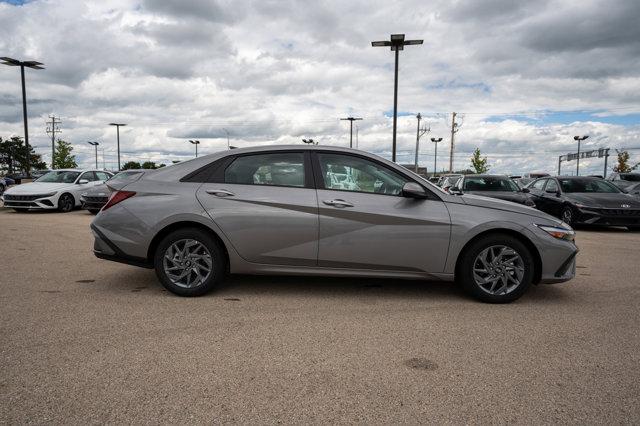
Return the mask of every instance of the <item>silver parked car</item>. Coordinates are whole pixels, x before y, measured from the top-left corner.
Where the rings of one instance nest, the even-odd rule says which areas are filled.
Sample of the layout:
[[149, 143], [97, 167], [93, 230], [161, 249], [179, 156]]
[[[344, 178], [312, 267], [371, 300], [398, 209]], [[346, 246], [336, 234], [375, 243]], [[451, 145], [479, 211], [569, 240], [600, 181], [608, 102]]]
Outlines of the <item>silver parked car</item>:
[[97, 257], [155, 269], [160, 281], [169, 290], [184, 297], [202, 295], [222, 281], [227, 273], [308, 275], [399, 278], [457, 281], [472, 295], [485, 302], [509, 302], [521, 296], [531, 284], [564, 282], [574, 277], [576, 249], [573, 230], [559, 220], [532, 208], [505, 201], [470, 195], [453, 196], [397, 165], [374, 155], [356, 150], [316, 146], [271, 146], [227, 151], [198, 158], [157, 170], [115, 191], [91, 225], [95, 237], [94, 252]]

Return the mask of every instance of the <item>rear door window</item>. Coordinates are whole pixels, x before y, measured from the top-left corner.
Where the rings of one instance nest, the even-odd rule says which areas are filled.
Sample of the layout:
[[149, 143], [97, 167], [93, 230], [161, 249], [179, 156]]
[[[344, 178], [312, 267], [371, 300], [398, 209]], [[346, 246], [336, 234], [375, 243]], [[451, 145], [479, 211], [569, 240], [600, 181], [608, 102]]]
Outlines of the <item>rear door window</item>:
[[240, 156], [235, 159], [225, 170], [224, 175], [224, 182], [231, 184], [259, 185], [301, 187], [305, 187], [305, 167], [304, 154], [301, 152], [284, 152], [278, 153], [259, 154]]

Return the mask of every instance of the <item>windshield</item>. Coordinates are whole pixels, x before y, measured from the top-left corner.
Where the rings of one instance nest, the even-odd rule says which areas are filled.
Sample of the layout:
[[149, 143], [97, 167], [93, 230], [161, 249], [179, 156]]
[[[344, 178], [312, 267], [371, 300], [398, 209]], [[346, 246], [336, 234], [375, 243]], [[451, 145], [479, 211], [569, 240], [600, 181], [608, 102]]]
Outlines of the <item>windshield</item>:
[[495, 191], [518, 192], [519, 190], [518, 186], [510, 179], [505, 177], [485, 177], [465, 177], [463, 190], [470, 191]]
[[621, 181], [622, 180], [636, 182], [640, 182], [640, 173], [631, 173], [629, 174], [620, 174]]
[[120, 172], [115, 175], [109, 179], [110, 182], [117, 181], [128, 181], [137, 180], [143, 172], [141, 171], [138, 171], [134, 172]]
[[58, 183], [74, 183], [80, 173], [75, 171], [52, 171], [45, 174], [39, 178], [35, 180], [35, 182]]
[[592, 179], [557, 179], [559, 180], [562, 191], [566, 193], [620, 193], [621, 191], [614, 185], [602, 180]]

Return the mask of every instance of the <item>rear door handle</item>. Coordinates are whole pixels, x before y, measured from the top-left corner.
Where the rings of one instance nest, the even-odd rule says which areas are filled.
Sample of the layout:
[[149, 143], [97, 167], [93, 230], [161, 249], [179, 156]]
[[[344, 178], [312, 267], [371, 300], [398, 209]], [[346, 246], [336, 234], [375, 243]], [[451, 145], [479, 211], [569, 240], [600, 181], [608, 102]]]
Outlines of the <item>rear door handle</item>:
[[332, 205], [332, 206], [341, 208], [348, 207], [353, 207], [353, 204], [350, 203], [346, 201], [340, 199], [336, 199], [334, 200], [323, 200], [323, 203], [327, 205]]
[[232, 196], [236, 195], [234, 193], [224, 189], [211, 189], [213, 190], [208, 190], [204, 191], [208, 194], [213, 195], [220, 197], [225, 197]]

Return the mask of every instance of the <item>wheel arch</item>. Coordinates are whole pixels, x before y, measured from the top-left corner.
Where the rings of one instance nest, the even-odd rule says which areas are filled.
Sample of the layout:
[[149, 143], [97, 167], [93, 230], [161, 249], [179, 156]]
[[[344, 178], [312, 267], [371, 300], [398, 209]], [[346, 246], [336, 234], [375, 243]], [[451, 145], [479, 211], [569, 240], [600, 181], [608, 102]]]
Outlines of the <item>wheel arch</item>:
[[456, 260], [455, 271], [455, 275], [459, 276], [458, 270], [467, 251], [471, 245], [480, 239], [490, 235], [494, 235], [499, 234], [508, 235], [516, 239], [525, 245], [532, 255], [534, 259], [534, 276], [533, 283], [535, 284], [540, 283], [542, 271], [542, 261], [539, 251], [533, 242], [525, 235], [512, 229], [504, 228], [494, 228], [479, 233], [466, 242], [462, 249], [460, 251]]
[[152, 262], [155, 254], [155, 251], [161, 240], [167, 235], [176, 230], [186, 228], [196, 228], [212, 236], [224, 251], [226, 259], [226, 267], [229, 272], [230, 264], [229, 266], [230, 259], [228, 250], [224, 242], [214, 230], [199, 222], [184, 220], [182, 221], [178, 221], [167, 225], [158, 231], [151, 241], [147, 250], [147, 261]]

